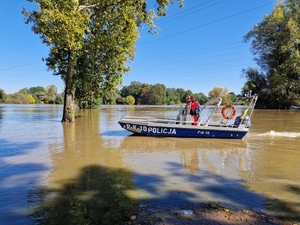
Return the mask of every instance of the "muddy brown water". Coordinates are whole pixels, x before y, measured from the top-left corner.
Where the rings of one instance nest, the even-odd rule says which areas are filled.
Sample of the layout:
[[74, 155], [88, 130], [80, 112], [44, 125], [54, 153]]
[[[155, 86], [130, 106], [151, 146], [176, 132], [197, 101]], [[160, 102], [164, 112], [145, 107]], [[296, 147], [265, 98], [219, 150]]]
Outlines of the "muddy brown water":
[[129, 132], [121, 128], [117, 122], [122, 116], [129, 115], [167, 117], [176, 117], [179, 107], [155, 106], [103, 106], [97, 110], [76, 110], [76, 123], [63, 125], [60, 121], [62, 116], [62, 105], [8, 105], [2, 104], [0, 108], [0, 218], [1, 224], [62, 224], [66, 223], [81, 224], [97, 224], [98, 220], [105, 224], [117, 224], [119, 218], [130, 212], [135, 202], [165, 206], [183, 206], [200, 203], [213, 202], [219, 203], [233, 209], [243, 208], [271, 214], [280, 217], [287, 217], [300, 222], [300, 110], [254, 110], [251, 120], [252, 124], [251, 130], [243, 140], [164, 138], [134, 136]]

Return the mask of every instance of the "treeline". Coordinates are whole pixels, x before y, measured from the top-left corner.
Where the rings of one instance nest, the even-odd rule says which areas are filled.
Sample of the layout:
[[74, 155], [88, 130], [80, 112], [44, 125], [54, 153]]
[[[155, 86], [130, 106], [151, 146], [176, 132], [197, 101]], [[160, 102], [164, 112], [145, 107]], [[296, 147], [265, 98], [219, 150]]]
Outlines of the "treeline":
[[24, 88], [15, 93], [11, 94], [6, 94], [4, 90], [0, 88], [0, 103], [15, 104], [62, 104], [63, 102], [63, 94], [57, 93], [57, 87], [54, 85], [50, 85], [45, 88], [41, 86], [34, 87], [28, 88]]
[[[112, 105], [116, 104], [133, 105], [178, 105], [185, 102], [186, 96], [194, 96], [198, 100], [200, 104], [204, 104], [209, 98], [216, 97], [220, 97], [223, 99], [222, 104], [228, 104], [233, 103], [237, 96], [233, 92], [229, 92], [227, 88], [215, 87], [210, 91], [208, 96], [202, 93], [194, 93], [190, 90], [186, 90], [182, 88], [168, 88], [163, 84], [157, 84], [153, 85], [136, 81], [132, 81], [129, 86], [124, 86], [121, 90], [117, 89], [111, 89], [101, 93], [101, 95], [93, 95], [92, 93], [89, 95], [80, 95], [80, 92], [75, 92], [75, 102], [79, 108], [86, 109], [97, 108], [101, 105]], [[63, 93], [57, 93], [57, 87], [54, 85], [50, 85], [45, 88], [41, 87], [42, 86], [21, 89], [19, 92], [12, 94], [7, 94], [0, 88], [0, 103], [15, 104], [63, 104]]]
[[233, 92], [229, 93], [228, 89], [226, 88], [215, 87], [210, 91], [208, 96], [202, 93], [194, 93], [190, 90], [186, 90], [182, 88], [168, 88], [163, 84], [159, 84], [152, 85], [136, 81], [132, 81], [130, 85], [123, 87], [120, 91], [120, 95], [121, 97], [118, 101], [119, 104], [126, 104], [130, 105], [134, 104], [141, 105], [177, 105], [185, 102], [186, 96], [194, 96], [198, 100], [200, 104], [204, 104], [209, 98], [216, 97], [221, 97], [223, 100], [223, 104], [228, 104], [233, 102], [236, 98], [236, 96]]

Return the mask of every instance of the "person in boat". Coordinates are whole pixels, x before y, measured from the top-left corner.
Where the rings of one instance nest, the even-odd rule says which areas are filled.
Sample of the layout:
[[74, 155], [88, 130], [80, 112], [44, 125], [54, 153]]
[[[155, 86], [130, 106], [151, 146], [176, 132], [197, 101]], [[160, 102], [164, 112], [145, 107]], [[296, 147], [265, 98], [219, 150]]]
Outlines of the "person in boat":
[[194, 96], [191, 96], [191, 108], [190, 113], [192, 117], [194, 122], [193, 125], [197, 125], [199, 117], [200, 117], [200, 103], [197, 101], [196, 100]]
[[191, 106], [191, 97], [189, 96], [187, 96], [186, 99], [185, 114], [185, 115], [189, 115], [190, 114]]

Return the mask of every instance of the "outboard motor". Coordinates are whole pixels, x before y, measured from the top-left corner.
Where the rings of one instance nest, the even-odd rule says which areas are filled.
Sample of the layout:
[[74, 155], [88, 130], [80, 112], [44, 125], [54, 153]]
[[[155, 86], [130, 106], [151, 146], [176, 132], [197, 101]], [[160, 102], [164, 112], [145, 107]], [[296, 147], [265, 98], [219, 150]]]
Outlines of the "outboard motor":
[[243, 116], [239, 116], [237, 117], [236, 118], [234, 124], [235, 127], [239, 127], [241, 123], [242, 124], [245, 125], [246, 129], [247, 128], [251, 127], [251, 121], [249, 116], [245, 116], [243, 120], [242, 117]]

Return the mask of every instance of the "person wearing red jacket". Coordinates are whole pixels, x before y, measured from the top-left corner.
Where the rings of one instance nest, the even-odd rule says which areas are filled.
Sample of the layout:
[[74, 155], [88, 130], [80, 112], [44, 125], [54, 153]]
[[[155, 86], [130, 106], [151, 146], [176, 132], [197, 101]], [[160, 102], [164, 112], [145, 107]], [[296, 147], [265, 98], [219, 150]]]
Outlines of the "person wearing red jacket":
[[191, 96], [191, 108], [190, 113], [192, 117], [194, 122], [193, 121], [193, 125], [197, 125], [196, 126], [198, 125], [198, 121], [200, 114], [199, 116], [200, 112], [200, 103], [197, 101], [196, 100], [194, 96]]

